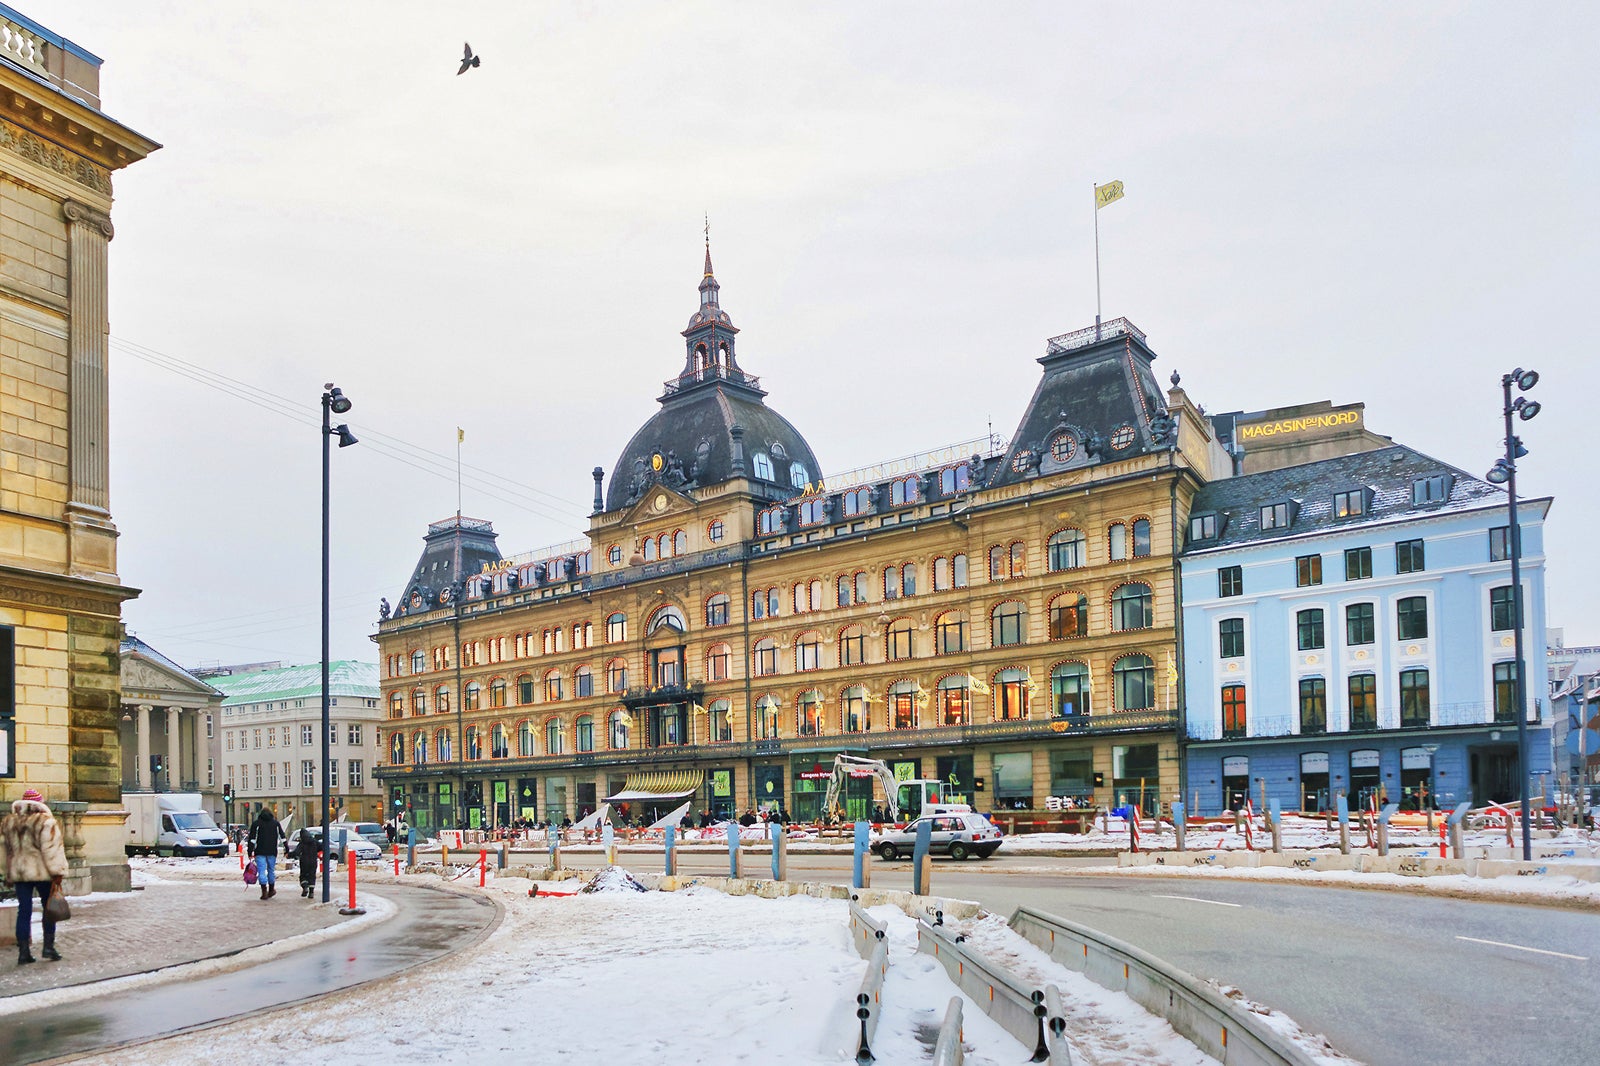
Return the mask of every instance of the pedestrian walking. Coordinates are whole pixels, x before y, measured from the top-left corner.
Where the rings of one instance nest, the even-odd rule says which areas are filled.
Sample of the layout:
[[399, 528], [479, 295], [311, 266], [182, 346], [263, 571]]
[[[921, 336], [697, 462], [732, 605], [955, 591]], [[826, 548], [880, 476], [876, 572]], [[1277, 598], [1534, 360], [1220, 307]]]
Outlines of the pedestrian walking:
[[318, 867], [321, 861], [322, 849], [320, 836], [302, 829], [300, 834], [295, 853], [298, 864], [302, 898], [314, 898]]
[[250, 831], [249, 848], [257, 866], [258, 882], [261, 889], [261, 900], [267, 900], [276, 894], [275, 883], [277, 852], [282, 834], [282, 827], [270, 808], [263, 807]]
[[21, 799], [13, 802], [10, 814], [0, 817], [0, 877], [14, 885], [18, 900], [16, 927], [19, 965], [36, 962], [31, 950], [32, 899], [37, 895], [43, 914], [43, 939], [42, 956], [48, 961], [60, 961], [62, 957], [55, 947], [56, 922], [47, 905], [53, 893], [63, 892], [62, 881], [68, 869], [60, 826], [38, 791], [30, 788]]

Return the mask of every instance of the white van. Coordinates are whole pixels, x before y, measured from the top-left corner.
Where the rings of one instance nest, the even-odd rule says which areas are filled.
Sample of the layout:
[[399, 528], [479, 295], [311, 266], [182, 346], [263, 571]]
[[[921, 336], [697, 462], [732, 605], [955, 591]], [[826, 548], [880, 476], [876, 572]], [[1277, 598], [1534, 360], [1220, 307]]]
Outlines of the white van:
[[201, 855], [223, 856], [227, 854], [227, 841], [222, 831], [202, 807], [202, 797], [196, 793], [123, 793], [123, 805], [128, 811], [126, 853], [130, 855], [142, 854]]

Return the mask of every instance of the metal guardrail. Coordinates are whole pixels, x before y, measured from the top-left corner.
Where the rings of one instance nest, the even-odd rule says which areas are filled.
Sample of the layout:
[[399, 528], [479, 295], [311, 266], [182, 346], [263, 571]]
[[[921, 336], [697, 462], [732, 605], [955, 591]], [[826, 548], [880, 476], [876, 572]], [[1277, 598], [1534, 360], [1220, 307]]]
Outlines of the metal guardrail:
[[859, 1021], [860, 1029], [856, 1059], [858, 1063], [870, 1062], [875, 1058], [871, 1050], [871, 1043], [875, 1036], [881, 1012], [881, 994], [888, 963], [888, 947], [887, 940], [875, 940], [876, 945], [869, 956], [867, 970], [857, 995], [856, 1017]]
[[852, 897], [849, 907], [849, 923], [856, 950], [864, 958], [870, 958], [874, 952], [877, 945], [886, 942], [886, 927], [872, 919], [856, 901], [857, 897]]
[[933, 925], [922, 919], [918, 924], [918, 951], [932, 956], [942, 965], [957, 988], [980, 1006], [993, 1020], [1025, 1046], [1033, 1047], [1032, 1062], [1049, 1062], [1054, 1066], [1069, 1066], [1070, 1059], [1065, 1040], [1050, 1041], [1047, 1036], [1055, 1027], [1047, 1016], [1044, 990], [1025, 990], [1007, 971], [962, 945], [965, 938], [948, 933], [942, 925]]
[[951, 999], [934, 1048], [931, 1061], [933, 1066], [964, 1066], [964, 1050], [962, 1040], [962, 1001], [960, 996], [955, 996]]
[[1105, 988], [1126, 993], [1148, 1011], [1167, 1020], [1177, 1032], [1226, 1066], [1314, 1066], [1315, 1061], [1309, 1054], [1209, 986], [1136, 947], [1079, 924], [1024, 906], [1017, 909], [1010, 921], [1011, 928], [1063, 966], [1082, 973]]

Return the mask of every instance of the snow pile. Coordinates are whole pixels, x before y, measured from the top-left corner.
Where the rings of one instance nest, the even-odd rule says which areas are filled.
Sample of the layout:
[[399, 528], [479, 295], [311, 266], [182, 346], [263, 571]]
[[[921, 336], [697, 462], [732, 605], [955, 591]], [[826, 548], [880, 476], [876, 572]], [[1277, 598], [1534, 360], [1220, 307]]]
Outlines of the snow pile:
[[600, 871], [583, 886], [579, 891], [586, 894], [614, 892], [644, 892], [648, 890], [626, 870], [620, 867], [610, 866]]

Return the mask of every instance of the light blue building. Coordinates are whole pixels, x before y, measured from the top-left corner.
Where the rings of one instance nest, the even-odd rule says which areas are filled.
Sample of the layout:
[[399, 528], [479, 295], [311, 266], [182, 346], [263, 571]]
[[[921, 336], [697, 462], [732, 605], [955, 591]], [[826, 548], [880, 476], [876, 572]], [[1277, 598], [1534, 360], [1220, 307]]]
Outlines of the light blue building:
[[[1404, 446], [1390, 447], [1209, 483], [1194, 498], [1182, 565], [1186, 797], [1207, 813], [1266, 796], [1287, 810], [1322, 811], [1342, 792], [1354, 806], [1375, 796], [1411, 808], [1506, 801], [1518, 797], [1515, 664], [1506, 499], [1497, 487]], [[1524, 661], [1535, 667], [1525, 686], [1530, 774], [1549, 773], [1551, 741], [1543, 668], [1546, 656], [1543, 523], [1549, 499], [1521, 502]]]

